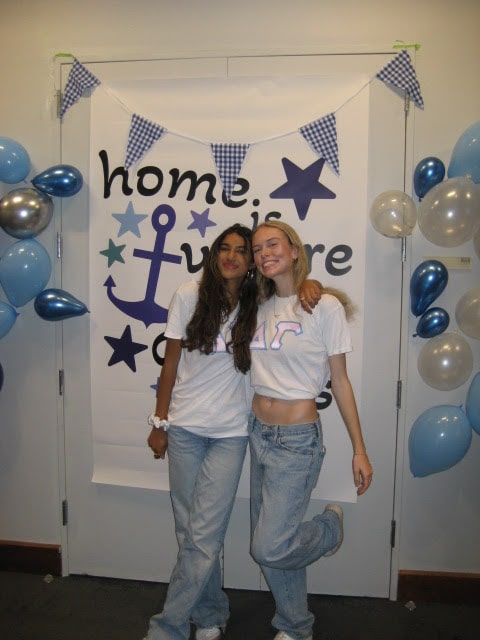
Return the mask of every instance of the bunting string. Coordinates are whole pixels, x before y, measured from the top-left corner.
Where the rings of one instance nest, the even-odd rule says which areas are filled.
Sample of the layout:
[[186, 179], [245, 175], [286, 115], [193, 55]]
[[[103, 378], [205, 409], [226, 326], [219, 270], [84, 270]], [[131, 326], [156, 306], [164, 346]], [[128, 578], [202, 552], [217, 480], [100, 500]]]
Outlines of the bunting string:
[[[309, 146], [318, 156], [322, 157], [336, 174], [340, 175], [336, 118], [336, 113], [353, 98], [351, 96], [344, 104], [339, 106], [335, 112], [330, 113], [300, 127], [297, 131]], [[198, 140], [188, 137], [196, 142], [209, 145], [227, 199], [230, 199], [233, 189], [242, 169], [250, 145], [265, 141], [244, 144], [236, 143], [212, 143]], [[400, 53], [396, 53], [390, 62], [383, 67], [374, 77], [388, 85], [401, 89], [409, 94], [417, 107], [424, 109], [424, 103], [416, 73], [407, 50], [403, 49]], [[160, 124], [150, 121], [138, 114], [132, 113], [124, 163], [126, 170], [140, 160], [151, 147], [165, 136], [167, 129]], [[62, 120], [69, 108], [75, 104], [87, 89], [93, 89], [102, 83], [75, 58], [65, 87], [60, 116]], [[127, 111], [129, 108], [106, 88]], [[359, 90], [361, 91], [372, 82], [373, 78]], [[168, 130], [171, 135], [181, 135]], [[284, 133], [275, 138], [288, 135]]]

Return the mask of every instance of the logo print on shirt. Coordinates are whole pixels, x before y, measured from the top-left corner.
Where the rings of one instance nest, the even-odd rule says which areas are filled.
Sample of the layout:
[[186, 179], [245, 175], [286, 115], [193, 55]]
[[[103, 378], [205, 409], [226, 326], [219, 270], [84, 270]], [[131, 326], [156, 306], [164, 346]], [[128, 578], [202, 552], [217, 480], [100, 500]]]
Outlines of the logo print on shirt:
[[[302, 326], [300, 322], [288, 321], [281, 321], [276, 324], [276, 330], [269, 347], [273, 350], [280, 350], [282, 346], [282, 339], [286, 333], [290, 332], [297, 336], [301, 335], [303, 332]], [[250, 344], [250, 348], [253, 350], [267, 350], [266, 329], [266, 324], [264, 321], [257, 329]]]

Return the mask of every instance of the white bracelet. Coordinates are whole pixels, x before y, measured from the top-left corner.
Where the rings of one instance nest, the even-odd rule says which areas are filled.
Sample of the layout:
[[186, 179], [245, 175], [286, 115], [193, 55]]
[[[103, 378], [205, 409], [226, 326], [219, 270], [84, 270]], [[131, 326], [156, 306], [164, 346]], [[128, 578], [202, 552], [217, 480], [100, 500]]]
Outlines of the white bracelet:
[[151, 413], [148, 417], [147, 421], [149, 425], [157, 429], [163, 428], [166, 431], [168, 431], [170, 424], [168, 420], [166, 419], [161, 419], [156, 415]]

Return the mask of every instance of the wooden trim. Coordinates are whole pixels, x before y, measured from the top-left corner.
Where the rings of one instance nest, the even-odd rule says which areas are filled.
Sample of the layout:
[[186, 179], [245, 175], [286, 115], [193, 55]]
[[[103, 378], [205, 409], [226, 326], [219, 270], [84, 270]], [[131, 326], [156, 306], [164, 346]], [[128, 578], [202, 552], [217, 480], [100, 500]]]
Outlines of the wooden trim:
[[402, 601], [425, 602], [462, 603], [469, 604], [480, 604], [480, 574], [436, 572], [405, 570], [399, 570], [397, 600]]
[[32, 543], [0, 540], [0, 570], [5, 571], [11, 571], [38, 574], [49, 574], [57, 576], [62, 576], [62, 567], [61, 546], [57, 545]]

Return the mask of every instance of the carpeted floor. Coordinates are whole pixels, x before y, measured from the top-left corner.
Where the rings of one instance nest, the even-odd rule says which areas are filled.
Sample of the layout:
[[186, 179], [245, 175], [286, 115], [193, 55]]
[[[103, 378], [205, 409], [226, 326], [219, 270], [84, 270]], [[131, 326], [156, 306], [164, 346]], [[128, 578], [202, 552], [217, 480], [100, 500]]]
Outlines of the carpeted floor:
[[[145, 634], [150, 616], [161, 609], [167, 585], [153, 583], [81, 576], [71, 576], [63, 578], [18, 573], [0, 572], [0, 640], [141, 640]], [[316, 616], [314, 640], [478, 640], [480, 636], [480, 605], [408, 604], [380, 599], [325, 596], [310, 596], [310, 609]], [[228, 589], [232, 615], [224, 640], [271, 640], [276, 634], [270, 623], [273, 612], [273, 602], [270, 593]]]

